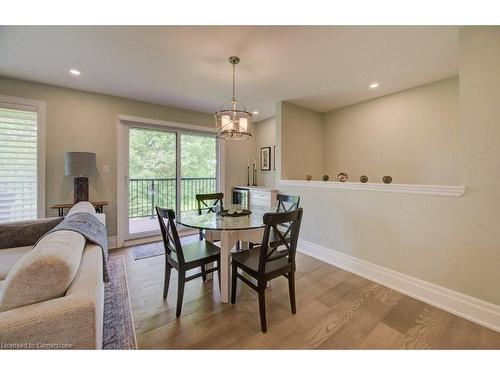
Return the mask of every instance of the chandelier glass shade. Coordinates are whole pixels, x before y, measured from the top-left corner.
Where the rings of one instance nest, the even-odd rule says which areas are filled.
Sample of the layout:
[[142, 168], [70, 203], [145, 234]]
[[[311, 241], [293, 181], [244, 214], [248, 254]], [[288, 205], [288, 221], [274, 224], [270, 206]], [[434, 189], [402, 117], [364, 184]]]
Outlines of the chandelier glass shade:
[[240, 60], [238, 57], [232, 56], [228, 59], [233, 67], [233, 95], [232, 99], [223, 104], [214, 115], [215, 117], [216, 134], [217, 138], [232, 140], [242, 140], [252, 138], [252, 114], [246, 110], [244, 105], [240, 106], [235, 96], [235, 66]]

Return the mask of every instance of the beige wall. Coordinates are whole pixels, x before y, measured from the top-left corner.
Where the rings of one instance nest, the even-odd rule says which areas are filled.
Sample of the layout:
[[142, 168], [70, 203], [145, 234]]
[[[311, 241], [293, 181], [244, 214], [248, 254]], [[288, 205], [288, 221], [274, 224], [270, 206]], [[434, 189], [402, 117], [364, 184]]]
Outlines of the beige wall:
[[[110, 204], [106, 209], [109, 236], [116, 235], [116, 153], [116, 121], [118, 113], [128, 115], [210, 127], [214, 126], [213, 115], [131, 100], [30, 82], [0, 77], [0, 94], [47, 101], [46, 202], [46, 212], [49, 217], [58, 214], [49, 207], [57, 203], [72, 202], [73, 186], [72, 178], [64, 176], [64, 151], [81, 151], [96, 152], [97, 158], [98, 174], [89, 180], [91, 200], [108, 200]], [[250, 141], [241, 149], [232, 144], [227, 147], [226, 154], [227, 161], [225, 171], [227, 187], [244, 181], [240, 172], [246, 165], [247, 151], [249, 155], [255, 149]], [[102, 174], [102, 167], [105, 163], [110, 166], [109, 174]]]
[[255, 155], [258, 165], [257, 181], [259, 185], [270, 187], [275, 187], [275, 177], [276, 173], [274, 169], [275, 160], [272, 156], [271, 171], [260, 171], [260, 153], [262, 147], [271, 147], [271, 155], [273, 155], [273, 148], [276, 143], [276, 121], [274, 117], [257, 123], [254, 128], [255, 150]]
[[458, 168], [458, 77], [449, 79], [414, 88], [347, 107], [324, 114], [324, 130], [323, 145], [325, 173], [334, 178], [341, 172], [348, 173], [350, 181], [358, 182], [361, 175], [367, 175], [370, 182], [381, 182], [383, 175], [392, 175], [394, 183], [440, 185], [457, 185], [459, 175]]
[[254, 138], [248, 139], [250, 140], [225, 141], [226, 145], [226, 170], [228, 174], [226, 177], [226, 204], [232, 203], [232, 189], [234, 186], [245, 185], [247, 184], [247, 166], [248, 158], [252, 158], [254, 154], [255, 146]]
[[[500, 294], [497, 289], [500, 284], [500, 237], [499, 222], [500, 202], [500, 174], [498, 170], [500, 158], [500, 28], [479, 27], [460, 29], [460, 95], [459, 124], [460, 156], [458, 163], [458, 182], [467, 186], [467, 193], [459, 198], [393, 193], [285, 186], [281, 187], [285, 192], [300, 195], [305, 214], [300, 235], [305, 239], [359, 258], [496, 304], [500, 304]], [[277, 129], [286, 128], [286, 121], [295, 114], [285, 105], [277, 110]], [[277, 141], [281, 144], [280, 134]]]
[[281, 168], [281, 177], [289, 179], [299, 179], [303, 180], [309, 174], [316, 180], [320, 180], [323, 174], [323, 152], [322, 148], [323, 128], [323, 117], [320, 113], [284, 102], [282, 102], [283, 110], [281, 114], [282, 119], [281, 130], [282, 160], [286, 161]]

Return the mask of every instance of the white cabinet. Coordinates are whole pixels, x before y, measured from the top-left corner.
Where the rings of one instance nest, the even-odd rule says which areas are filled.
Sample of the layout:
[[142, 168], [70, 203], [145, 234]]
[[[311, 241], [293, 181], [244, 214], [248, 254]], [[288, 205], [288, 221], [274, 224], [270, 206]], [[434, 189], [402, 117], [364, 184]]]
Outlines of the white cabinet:
[[277, 205], [276, 197], [278, 192], [278, 190], [270, 188], [262, 187], [256, 187], [238, 186], [235, 188], [246, 189], [249, 191], [249, 205], [256, 205], [269, 206], [273, 207]]

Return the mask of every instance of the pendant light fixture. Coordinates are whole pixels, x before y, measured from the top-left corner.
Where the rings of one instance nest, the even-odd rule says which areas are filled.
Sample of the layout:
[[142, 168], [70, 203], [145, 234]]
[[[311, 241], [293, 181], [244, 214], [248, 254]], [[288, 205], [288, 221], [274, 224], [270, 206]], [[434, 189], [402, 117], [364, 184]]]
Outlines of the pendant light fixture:
[[252, 138], [252, 114], [246, 110], [244, 104], [238, 109], [238, 102], [235, 96], [235, 66], [241, 61], [237, 56], [232, 56], [227, 59], [232, 66], [233, 72], [232, 99], [224, 103], [214, 115], [215, 117], [215, 124], [217, 132], [217, 138], [232, 140], [242, 140]]

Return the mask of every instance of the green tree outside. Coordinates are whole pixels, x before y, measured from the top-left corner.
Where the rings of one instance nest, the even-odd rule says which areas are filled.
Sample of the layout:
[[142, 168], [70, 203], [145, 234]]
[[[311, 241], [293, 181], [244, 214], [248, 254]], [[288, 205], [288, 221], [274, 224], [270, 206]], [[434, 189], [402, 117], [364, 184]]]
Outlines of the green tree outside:
[[[176, 194], [175, 184], [176, 172], [176, 133], [152, 129], [131, 128], [129, 132], [129, 176], [131, 180], [129, 192], [129, 217], [140, 217], [151, 216], [155, 205], [166, 207], [175, 208]], [[211, 193], [216, 191], [216, 172], [217, 168], [216, 147], [216, 138], [197, 134], [186, 133], [181, 135], [181, 211], [194, 210], [196, 207], [195, 195], [201, 193]], [[134, 179], [152, 179], [147, 181], [134, 181]]]

